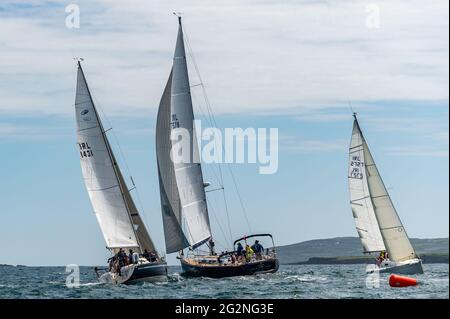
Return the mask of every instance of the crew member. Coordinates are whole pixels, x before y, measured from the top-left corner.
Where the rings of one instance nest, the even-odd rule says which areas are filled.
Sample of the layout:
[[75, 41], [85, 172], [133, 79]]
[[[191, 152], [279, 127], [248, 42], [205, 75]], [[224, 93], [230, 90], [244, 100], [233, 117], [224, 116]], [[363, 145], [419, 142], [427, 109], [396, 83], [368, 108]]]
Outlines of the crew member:
[[255, 252], [257, 259], [261, 259], [263, 251], [264, 251], [264, 247], [260, 244], [258, 240], [255, 240], [255, 242], [253, 246], [251, 247], [254, 252]]
[[252, 248], [247, 244], [245, 250], [246, 261], [249, 262], [253, 256], [254, 254], [254, 252]]

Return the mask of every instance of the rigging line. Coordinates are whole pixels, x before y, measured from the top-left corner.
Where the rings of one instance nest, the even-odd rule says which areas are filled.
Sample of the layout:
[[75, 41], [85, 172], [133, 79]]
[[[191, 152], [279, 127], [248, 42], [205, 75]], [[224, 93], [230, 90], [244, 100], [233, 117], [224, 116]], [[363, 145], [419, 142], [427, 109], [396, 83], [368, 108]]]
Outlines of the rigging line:
[[[221, 222], [223, 221], [222, 225], [225, 233], [229, 233], [226, 235], [224, 235], [224, 239], [227, 243], [227, 248], [231, 247], [233, 242], [233, 236], [230, 225], [231, 225], [231, 220], [230, 216], [228, 209], [228, 202], [223, 200], [223, 192], [218, 192], [221, 193], [213, 196], [209, 196], [214, 204], [215, 204], [215, 210], [220, 212], [216, 215], [221, 218]], [[227, 227], [223, 226], [225, 225], [229, 227]], [[225, 210], [225, 215], [224, 213]]]
[[[211, 212], [212, 210], [213, 215], [215, 218], [220, 230], [221, 230], [222, 235], [223, 235], [225, 240], [227, 241], [227, 237], [222, 227], [219, 219], [212, 205], [209, 205]], [[220, 244], [224, 246], [222, 247], [226, 247], [228, 246], [224, 245], [218, 241], [219, 243]], [[210, 200], [207, 199], [207, 203], [210, 203]], [[215, 240], [217, 240], [216, 238]]]
[[[185, 30], [184, 34], [186, 35], [185, 40], [186, 38], [186, 43], [188, 50], [188, 52], [191, 58], [194, 68], [199, 79], [199, 83], [195, 85], [197, 86], [201, 86], [204, 94], [204, 97], [208, 111], [208, 115], [210, 116], [210, 120], [214, 123], [216, 127], [218, 127], [213, 116], [212, 115], [212, 110], [210, 109], [210, 105], [209, 100], [207, 96], [206, 91], [204, 87], [204, 83], [201, 76], [192, 48], [190, 44], [188, 33]], [[186, 30], [185, 25], [184, 28]]]
[[233, 171], [232, 171], [229, 163], [228, 162], [226, 166], [228, 167], [230, 174], [232, 178], [233, 183], [235, 187], [235, 190], [239, 200], [241, 207], [243, 211], [246, 222], [250, 232], [253, 233], [253, 232], [250, 225], [248, 217], [242, 198], [238, 189], [236, 179], [235, 179]]
[[228, 205], [226, 199], [225, 189], [222, 186], [222, 192], [224, 200], [225, 209], [227, 218], [229, 234], [230, 234], [230, 242], [233, 242], [232, 235], [230, 218], [229, 214]]
[[[195, 92], [191, 90], [191, 96], [192, 96], [194, 100], [196, 105], [198, 105], [201, 110], [202, 114], [205, 116], [207, 121], [211, 127], [215, 127], [218, 128], [217, 124], [213, 122], [212, 115], [208, 108], [207, 107], [206, 113], [203, 107], [203, 105], [197, 97], [196, 93]], [[221, 173], [221, 169], [220, 164], [217, 164], [219, 172], [216, 172], [216, 171], [213, 164], [209, 167], [210, 169], [213, 173], [217, 183], [219, 186], [224, 187], [223, 178]], [[198, 84], [202, 86], [202, 83]], [[189, 55], [190, 53], [188, 49]]]
[[[230, 224], [231, 226], [231, 221], [229, 212], [228, 208], [228, 204], [226, 200], [227, 199], [224, 199], [224, 206], [226, 214], [227, 220], [228, 229], [229, 235], [231, 237], [227, 238], [223, 231], [224, 238], [227, 242], [229, 239], [229, 243], [233, 243], [233, 238], [231, 229]], [[222, 190], [222, 195], [225, 198], [224, 190], [224, 188], [222, 187], [215, 190]], [[214, 198], [215, 197], [210, 197], [210, 199]], [[213, 206], [209, 206], [212, 208], [213, 210]], [[218, 222], [220, 222], [218, 218], [217, 217]], [[230, 247], [226, 246], [227, 249]], [[220, 227], [222, 227], [220, 223]], [[218, 204], [217, 206], [219, 206]]]
[[[223, 223], [221, 219], [220, 218], [224, 217], [225, 219], [226, 215], [222, 213], [224, 209], [221, 204], [222, 200], [219, 196], [215, 197], [217, 196], [209, 196], [210, 201], [213, 205], [210, 207], [214, 210], [215, 209], [216, 216], [217, 220], [220, 224], [220, 227], [222, 227], [222, 230], [223, 238], [227, 244], [223, 246], [227, 248], [231, 247], [229, 245], [233, 242], [233, 238], [231, 232], [231, 228], [229, 227], [227, 228], [228, 232], [228, 236], [226, 233], [224, 225], [230, 225], [227, 223]], [[216, 212], [220, 210], [220, 214]], [[227, 202], [224, 202], [224, 207], [226, 203]], [[228, 218], [225, 220], [228, 221]]]
[[[217, 123], [215, 120], [205, 88], [203, 82], [199, 69], [196, 62], [192, 48], [190, 45], [189, 38], [187, 32], [185, 32], [186, 36], [186, 42], [189, 54], [192, 60], [195, 70], [200, 81], [201, 86], [209, 118], [211, 122], [216, 127], [218, 127]], [[229, 232], [232, 239], [231, 225], [230, 220], [228, 206], [224, 186], [222, 169], [219, 163], [218, 167], [220, 179], [220, 185], [222, 188], [225, 207], [227, 218]], [[249, 225], [247, 217], [246, 218], [247, 224]]]
[[[200, 81], [203, 94], [210, 119], [214, 126], [218, 127], [217, 123], [213, 114], [210, 104], [199, 69], [196, 62], [193, 51], [190, 45], [188, 33], [185, 31], [186, 37], [186, 43], [188, 48], [188, 52], [191, 57], [193, 64]], [[229, 163], [227, 163], [228, 168], [232, 177], [234, 184], [236, 193], [238, 194], [239, 201], [245, 217], [246, 222], [250, 232], [252, 232], [251, 228], [245, 208], [235, 180], [234, 174], [233, 174]], [[221, 183], [223, 188], [223, 173], [220, 165], [218, 165]], [[226, 203], [225, 189], [223, 189], [223, 195], [227, 212], [228, 216], [227, 201]], [[229, 224], [229, 228], [231, 234], [231, 225]]]
[[[188, 52], [190, 56], [193, 63], [194, 68], [199, 79], [200, 83], [199, 83], [202, 89], [203, 96], [205, 101], [205, 105], [207, 110], [207, 114], [212, 125], [213, 126], [218, 128], [220, 126], [218, 126], [212, 111], [210, 104], [209, 99], [207, 95], [203, 80], [200, 73], [192, 48], [190, 44], [188, 33], [185, 30], [184, 34], [186, 35], [186, 43], [188, 50]], [[221, 171], [220, 165], [218, 165], [219, 167], [219, 171]], [[223, 177], [221, 181], [223, 185]], [[222, 174], [220, 173], [220, 174], [222, 178]]]
[[348, 100], [349, 108], [351, 112], [352, 115], [355, 114], [351, 101], [350, 97]]
[[[215, 170], [213, 165], [207, 167], [212, 171], [212, 172], [215, 178], [216, 178], [217, 184], [222, 184], [217, 172]], [[194, 104], [196, 104], [201, 108], [203, 113], [206, 114], [206, 112], [203, 112], [203, 108], [197, 99], [196, 95], [191, 90], [191, 95], [196, 103]], [[209, 123], [212, 127], [213, 126], [211, 122]], [[200, 133], [200, 137], [202, 137], [201, 131]], [[223, 185], [219, 185], [222, 187], [223, 187]]]

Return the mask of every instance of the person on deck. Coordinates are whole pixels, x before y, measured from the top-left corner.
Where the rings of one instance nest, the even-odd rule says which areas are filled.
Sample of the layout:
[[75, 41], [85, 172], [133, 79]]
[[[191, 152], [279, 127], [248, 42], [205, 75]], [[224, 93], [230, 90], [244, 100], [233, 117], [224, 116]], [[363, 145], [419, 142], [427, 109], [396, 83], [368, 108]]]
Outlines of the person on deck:
[[379, 256], [378, 257], [376, 262], [378, 266], [380, 266], [382, 262], [386, 259], [386, 253], [385, 251], [381, 251]]
[[254, 254], [254, 252], [252, 248], [247, 244], [245, 250], [246, 261], [249, 262], [253, 256]]
[[237, 262], [239, 262], [243, 259], [245, 259], [245, 256], [244, 249], [241, 243], [239, 241], [236, 248], [236, 258]]
[[237, 256], [241, 256], [244, 249], [241, 243], [239, 242], [237, 245], [237, 250], [236, 248]]
[[253, 246], [251, 247], [253, 251], [254, 251], [257, 258], [257, 259], [261, 259], [262, 255], [262, 254], [264, 251], [264, 247], [260, 244], [258, 240], [255, 240], [255, 242]]
[[150, 261], [150, 255], [148, 251], [146, 250], [148, 249], [144, 249], [144, 253], [142, 254], [142, 258], [143, 257], [149, 261]]
[[120, 248], [118, 254], [117, 252], [118, 266], [118, 272], [120, 276], [121, 274], [121, 270], [120, 270], [124, 265], [125, 267], [126, 259], [126, 254], [122, 248]]
[[114, 270], [115, 269], [114, 264], [115, 264], [116, 256], [114, 256], [108, 259], [109, 270], [110, 272]]
[[132, 264], [137, 263], [137, 260], [135, 261], [134, 253], [132, 249], [129, 249], [129, 253], [128, 257], [129, 259], [129, 263]]
[[139, 259], [140, 257], [138, 252], [133, 252], [132, 257], [132, 262], [133, 264], [137, 264], [139, 263]]

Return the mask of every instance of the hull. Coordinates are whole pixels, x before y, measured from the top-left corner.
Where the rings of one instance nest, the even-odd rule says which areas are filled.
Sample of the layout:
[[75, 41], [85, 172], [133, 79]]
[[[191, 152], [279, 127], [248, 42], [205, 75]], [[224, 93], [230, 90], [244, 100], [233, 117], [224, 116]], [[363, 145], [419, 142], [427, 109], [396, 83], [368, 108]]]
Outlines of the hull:
[[397, 262], [389, 261], [383, 262], [380, 266], [375, 268], [374, 270], [370, 271], [371, 272], [377, 271], [381, 273], [390, 273], [410, 275], [419, 274], [423, 274], [422, 260], [418, 259], [414, 259], [401, 262]]
[[156, 282], [165, 281], [167, 278], [167, 263], [143, 263], [145, 264], [133, 265], [129, 265], [121, 268], [121, 273], [120, 277], [117, 273], [107, 272], [99, 277], [99, 281], [102, 283], [113, 284], [132, 284], [146, 282]]
[[277, 271], [279, 267], [279, 263], [278, 259], [273, 258], [251, 262], [245, 264], [235, 265], [209, 265], [193, 264], [181, 258], [181, 264], [183, 272], [182, 275], [188, 277], [201, 277], [219, 278], [237, 276], [254, 275], [264, 273], [273, 273]]

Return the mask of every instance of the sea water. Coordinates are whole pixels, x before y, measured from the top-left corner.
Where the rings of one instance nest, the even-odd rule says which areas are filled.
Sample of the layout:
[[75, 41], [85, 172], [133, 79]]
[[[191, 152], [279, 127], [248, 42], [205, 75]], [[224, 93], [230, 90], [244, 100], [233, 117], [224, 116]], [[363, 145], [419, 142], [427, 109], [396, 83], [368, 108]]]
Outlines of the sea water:
[[14, 266], [0, 266], [0, 298], [178, 298], [236, 298], [240, 299], [253, 298], [373, 298], [424, 298], [428, 299], [439, 298], [449, 298], [449, 264], [424, 264], [424, 274], [411, 276], [419, 280], [419, 286], [403, 288], [390, 288], [388, 282], [389, 274], [380, 274], [379, 278], [367, 277], [365, 270], [366, 265], [281, 265], [278, 273], [217, 279], [205, 278], [185, 278], [180, 275], [180, 267], [169, 267], [169, 277], [166, 282], [156, 283], [146, 283], [134, 285], [110, 285], [98, 283], [93, 267], [79, 267], [79, 286], [70, 288], [66, 285], [67, 277], [74, 273], [66, 272], [66, 267], [36, 267]]

